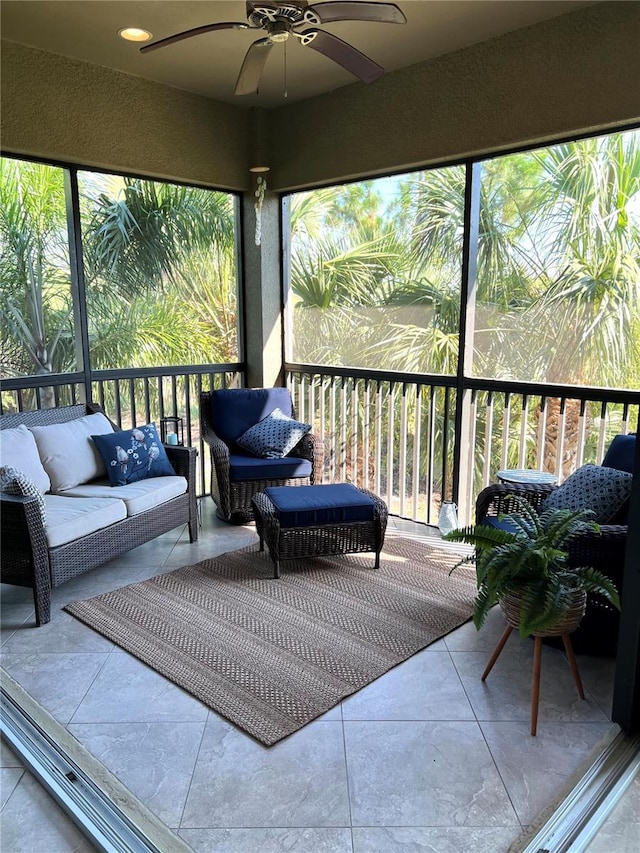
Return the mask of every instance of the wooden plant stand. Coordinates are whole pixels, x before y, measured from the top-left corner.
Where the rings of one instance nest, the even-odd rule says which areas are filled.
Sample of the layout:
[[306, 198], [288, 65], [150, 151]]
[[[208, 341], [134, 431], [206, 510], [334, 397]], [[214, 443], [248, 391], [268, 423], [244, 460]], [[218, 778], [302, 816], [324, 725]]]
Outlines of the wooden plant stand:
[[[531, 712], [531, 735], [535, 736], [537, 732], [538, 709], [539, 705], [542, 645], [543, 635], [534, 634], [535, 643], [534, 648], [532, 683]], [[576, 685], [580, 699], [585, 700], [584, 691], [569, 634], [561, 634], [568, 660]], [[485, 681], [503, 649], [513, 629], [512, 625], [507, 625], [480, 679]]]

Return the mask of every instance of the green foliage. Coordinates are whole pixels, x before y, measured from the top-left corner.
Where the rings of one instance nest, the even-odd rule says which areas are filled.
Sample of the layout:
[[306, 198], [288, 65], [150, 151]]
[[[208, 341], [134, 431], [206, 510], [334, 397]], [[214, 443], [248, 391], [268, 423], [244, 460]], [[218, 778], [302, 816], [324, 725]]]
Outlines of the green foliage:
[[619, 609], [620, 605], [618, 593], [611, 579], [591, 567], [569, 567], [567, 545], [572, 539], [588, 530], [600, 531], [598, 525], [589, 520], [590, 511], [553, 509], [547, 510], [538, 515], [525, 499], [515, 498], [518, 511], [500, 517], [501, 521], [508, 522], [515, 530], [502, 530], [483, 525], [472, 525], [452, 531], [444, 536], [446, 540], [474, 545], [476, 553], [461, 560], [454, 568], [475, 560], [478, 591], [476, 598], [473, 620], [477, 629], [481, 628], [491, 607], [507, 593], [519, 593], [522, 597], [519, 632], [523, 638], [535, 631], [543, 631], [557, 621], [570, 602], [571, 592], [576, 589], [602, 596]]
[[0, 184], [0, 312], [3, 323], [2, 366], [4, 375], [38, 374], [75, 369], [70, 279], [62, 173], [53, 167], [2, 159], [2, 177]]

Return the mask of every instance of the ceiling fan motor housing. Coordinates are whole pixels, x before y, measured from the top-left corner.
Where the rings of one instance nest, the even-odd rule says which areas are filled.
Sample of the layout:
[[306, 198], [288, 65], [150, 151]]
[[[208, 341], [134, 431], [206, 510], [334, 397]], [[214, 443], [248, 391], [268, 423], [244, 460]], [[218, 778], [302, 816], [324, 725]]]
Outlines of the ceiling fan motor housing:
[[283, 24], [288, 23], [290, 27], [308, 22], [305, 17], [305, 10], [308, 4], [306, 0], [295, 0], [295, 2], [281, 3], [247, 3], [247, 17], [251, 26], [268, 28], [269, 24], [279, 23]]

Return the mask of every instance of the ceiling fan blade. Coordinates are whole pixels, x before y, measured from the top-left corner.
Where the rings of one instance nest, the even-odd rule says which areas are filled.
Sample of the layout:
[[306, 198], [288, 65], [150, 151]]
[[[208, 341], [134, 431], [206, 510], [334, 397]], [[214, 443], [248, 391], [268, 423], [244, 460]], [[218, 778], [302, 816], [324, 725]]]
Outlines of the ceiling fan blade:
[[231, 29], [249, 29], [249, 24], [241, 22], [221, 22], [201, 26], [184, 31], [148, 44], [140, 48], [140, 53], [145, 53], [174, 43], [189, 38], [206, 33], [218, 30]]
[[257, 93], [261, 76], [269, 53], [273, 45], [267, 37], [256, 41], [250, 46], [246, 54], [236, 82], [234, 95], [247, 95]]
[[346, 2], [346, 0], [335, 0], [335, 2], [327, 2], [309, 6], [305, 12], [305, 22], [315, 24], [323, 24], [336, 21], [365, 21], [402, 24], [406, 23], [406, 17], [399, 7], [395, 3], [375, 2]]
[[301, 43], [319, 52], [343, 67], [364, 82], [370, 83], [376, 80], [384, 74], [384, 69], [379, 65], [354, 47], [341, 39], [327, 32], [319, 30], [307, 30], [302, 33]]

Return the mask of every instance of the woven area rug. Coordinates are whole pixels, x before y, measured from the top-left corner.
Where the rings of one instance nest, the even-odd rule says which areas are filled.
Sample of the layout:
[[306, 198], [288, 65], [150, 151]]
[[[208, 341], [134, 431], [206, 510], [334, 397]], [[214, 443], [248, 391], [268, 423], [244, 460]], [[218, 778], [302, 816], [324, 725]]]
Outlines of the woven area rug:
[[274, 580], [272, 561], [254, 545], [66, 606], [65, 610], [151, 667], [267, 746], [276, 743], [470, 618], [476, 589], [474, 569], [465, 567], [448, 574], [460, 555], [448, 545], [387, 536], [379, 570], [373, 569], [373, 554], [298, 559], [282, 563], [282, 578]]

